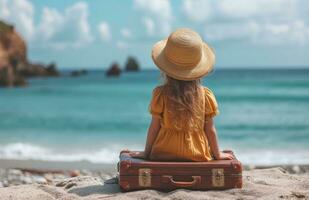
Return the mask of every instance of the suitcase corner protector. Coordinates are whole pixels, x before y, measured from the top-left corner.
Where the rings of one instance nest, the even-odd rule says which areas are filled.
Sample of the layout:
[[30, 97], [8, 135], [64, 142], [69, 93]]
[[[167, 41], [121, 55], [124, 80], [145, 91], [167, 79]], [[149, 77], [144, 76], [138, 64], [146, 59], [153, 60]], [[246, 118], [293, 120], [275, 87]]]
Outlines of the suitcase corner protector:
[[243, 168], [241, 162], [237, 160], [235, 160], [231, 162], [231, 164], [233, 168], [234, 169], [239, 172], [242, 172], [243, 170]]
[[126, 160], [121, 160], [120, 163], [120, 171], [125, 170], [126, 170], [131, 167], [132, 161], [128, 159], [124, 159]]
[[119, 185], [120, 185], [121, 190], [125, 191], [129, 191], [130, 189], [130, 185], [128, 181], [120, 181]]

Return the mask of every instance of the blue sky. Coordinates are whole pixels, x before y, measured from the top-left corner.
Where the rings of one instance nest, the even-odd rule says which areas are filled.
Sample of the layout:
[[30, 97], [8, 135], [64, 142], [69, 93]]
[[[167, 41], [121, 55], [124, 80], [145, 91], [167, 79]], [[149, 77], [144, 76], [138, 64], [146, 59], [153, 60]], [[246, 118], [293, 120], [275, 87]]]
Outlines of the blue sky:
[[207, 43], [214, 47], [217, 57], [216, 68], [225, 68], [240, 67], [251, 68], [309, 67], [309, 1], [303, 0], [171, 0], [99, 0], [79, 1], [67, 0], [63, 1], [31, 0], [0, 0], [0, 18], [15, 24], [16, 28], [29, 43], [29, 58], [34, 61], [46, 62], [55, 61], [60, 68], [106, 68], [111, 63], [116, 61], [123, 65], [127, 56], [131, 55], [137, 57], [143, 68], [154, 68], [150, 55], [152, 45], [157, 41], [166, 37], [172, 31], [180, 27], [188, 27], [198, 32]]

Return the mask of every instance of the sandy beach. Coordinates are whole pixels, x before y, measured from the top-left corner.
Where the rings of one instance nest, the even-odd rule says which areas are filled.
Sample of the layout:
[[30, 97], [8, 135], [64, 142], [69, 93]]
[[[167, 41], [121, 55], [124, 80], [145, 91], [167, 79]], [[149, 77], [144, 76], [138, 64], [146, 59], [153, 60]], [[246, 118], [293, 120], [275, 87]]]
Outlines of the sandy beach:
[[[130, 0], [126, 1], [102, 0], [55, 1], [49, 0], [0, 0], [0, 200], [100, 200], [104, 199], [127, 200], [165, 199], [178, 200], [233, 199], [237, 200], [274, 199], [309, 199], [309, 0], [236, 0], [232, 1], [188, 0]], [[118, 155], [124, 150], [145, 152], [132, 157], [148, 158], [152, 161], [198, 161], [195, 163], [149, 163], [136, 159], [132, 161]], [[189, 188], [221, 188], [239, 187], [234, 189], [201, 191], [189, 190]], [[242, 169], [236, 160], [222, 162], [211, 161], [233, 159], [225, 150], [232, 150], [235, 156], [242, 164]], [[146, 189], [132, 192], [136, 188], [160, 188], [164, 191]], [[168, 191], [169, 187], [182, 189]]]
[[[27, 162], [20, 161], [2, 162], [0, 173], [0, 200], [24, 200], [28, 199], [35, 200], [75, 200], [84, 199], [88, 200], [103, 199], [309, 199], [309, 166], [292, 166], [272, 167], [266, 166], [262, 167], [246, 166], [243, 175], [244, 187], [241, 189], [234, 189], [222, 191], [193, 191], [181, 189], [169, 192], [163, 192], [152, 190], [144, 190], [125, 193], [121, 192], [115, 180], [117, 170], [110, 165], [102, 165], [99, 171], [100, 165], [93, 165], [89, 163], [67, 163], [58, 163], [51, 165], [47, 162], [33, 161], [35, 168], [28, 168]], [[74, 165], [76, 170], [70, 170]], [[12, 168], [13, 164], [18, 167]], [[61, 164], [62, 170], [58, 169]], [[87, 167], [88, 165], [88, 169], [81, 169]], [[2, 165], [6, 162], [6, 166]]]

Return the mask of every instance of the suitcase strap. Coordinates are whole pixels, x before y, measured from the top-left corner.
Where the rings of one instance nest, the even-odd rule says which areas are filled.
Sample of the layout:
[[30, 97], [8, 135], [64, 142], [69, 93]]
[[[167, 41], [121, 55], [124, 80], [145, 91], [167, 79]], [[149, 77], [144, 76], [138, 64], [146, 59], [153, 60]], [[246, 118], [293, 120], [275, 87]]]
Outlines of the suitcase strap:
[[163, 183], [170, 184], [177, 187], [184, 188], [193, 187], [201, 184], [201, 176], [192, 176], [192, 181], [175, 181], [173, 178], [173, 176], [165, 175], [164, 174], [161, 178], [161, 182]]

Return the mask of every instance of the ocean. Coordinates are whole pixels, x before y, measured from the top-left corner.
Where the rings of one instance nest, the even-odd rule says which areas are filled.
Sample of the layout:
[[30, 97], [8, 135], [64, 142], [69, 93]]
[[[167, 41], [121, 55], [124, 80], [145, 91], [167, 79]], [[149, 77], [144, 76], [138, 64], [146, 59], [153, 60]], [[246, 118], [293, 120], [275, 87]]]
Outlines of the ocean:
[[[63, 76], [58, 78], [39, 78], [29, 79], [29, 87], [19, 88], [0, 88], [0, 159], [34, 160], [53, 161], [87, 161], [95, 163], [117, 163], [120, 149], [143, 150], [150, 118], [148, 107], [153, 88], [161, 82], [159, 71], [146, 70], [136, 73], [124, 73], [118, 78], [107, 78], [102, 71], [93, 70], [84, 76], [76, 77]], [[240, 160], [245, 164], [265, 165], [284, 164], [309, 164], [309, 70], [270, 70], [219, 69], [203, 80], [203, 84], [213, 90], [219, 104], [220, 115], [215, 118], [218, 133], [220, 149], [233, 149]]]

